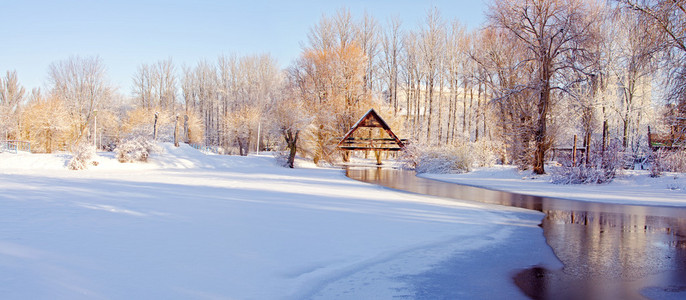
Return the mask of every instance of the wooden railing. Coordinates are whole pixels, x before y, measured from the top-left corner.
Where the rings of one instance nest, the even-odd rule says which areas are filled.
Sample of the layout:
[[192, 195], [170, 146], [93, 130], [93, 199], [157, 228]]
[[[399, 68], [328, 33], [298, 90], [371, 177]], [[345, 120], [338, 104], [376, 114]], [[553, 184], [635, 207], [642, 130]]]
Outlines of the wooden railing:
[[[360, 138], [348, 137], [340, 143], [339, 148], [343, 150], [365, 150], [388, 151], [398, 151], [402, 149], [393, 138]], [[406, 144], [408, 140], [401, 139], [402, 144]]]

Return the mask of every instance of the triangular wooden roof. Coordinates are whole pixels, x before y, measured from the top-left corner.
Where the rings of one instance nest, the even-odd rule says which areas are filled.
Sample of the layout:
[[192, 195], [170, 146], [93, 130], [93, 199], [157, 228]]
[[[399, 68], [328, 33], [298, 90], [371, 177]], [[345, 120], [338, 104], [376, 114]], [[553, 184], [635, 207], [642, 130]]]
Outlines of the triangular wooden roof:
[[361, 127], [380, 128], [384, 129], [394, 141], [400, 149], [404, 148], [404, 144], [392, 131], [386, 122], [376, 113], [374, 109], [370, 109], [346, 134], [339, 142], [337, 145], [339, 147], [356, 131]]

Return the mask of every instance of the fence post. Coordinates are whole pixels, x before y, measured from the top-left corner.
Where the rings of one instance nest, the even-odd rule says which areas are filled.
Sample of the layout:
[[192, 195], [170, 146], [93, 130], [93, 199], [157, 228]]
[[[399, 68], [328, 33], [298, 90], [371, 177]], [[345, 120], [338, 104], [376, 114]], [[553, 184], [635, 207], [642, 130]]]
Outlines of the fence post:
[[585, 157], [585, 164], [588, 165], [589, 165], [591, 148], [591, 136], [590, 132], [587, 132], [586, 135], [585, 140], [586, 138]]

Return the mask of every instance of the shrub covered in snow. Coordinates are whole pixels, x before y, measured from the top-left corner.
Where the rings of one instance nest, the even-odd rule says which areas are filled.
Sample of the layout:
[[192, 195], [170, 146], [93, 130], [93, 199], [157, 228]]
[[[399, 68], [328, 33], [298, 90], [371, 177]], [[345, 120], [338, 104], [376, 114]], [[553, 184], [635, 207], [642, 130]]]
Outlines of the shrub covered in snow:
[[95, 156], [96, 150], [94, 146], [86, 143], [83, 143], [77, 146], [76, 146], [73, 152], [73, 156], [68, 163], [67, 166], [70, 170], [80, 170], [87, 169], [88, 165], [92, 163], [92, 158]]
[[488, 166], [493, 165], [495, 161], [495, 156], [490, 145], [486, 143], [472, 143], [468, 142], [459, 144], [436, 147], [431, 147], [416, 143], [410, 143], [403, 152], [402, 158], [405, 162], [406, 167], [416, 170], [419, 173], [459, 173], [471, 171], [473, 167]]
[[498, 151], [496, 143], [490, 142], [474, 142], [467, 145], [472, 149], [469, 150], [474, 159], [473, 160], [474, 167], [489, 167], [495, 165], [499, 154], [497, 153]]
[[161, 152], [161, 148], [153, 141], [140, 136], [125, 141], [118, 145], [114, 151], [117, 159], [122, 163], [139, 161], [146, 162], [151, 153]]
[[582, 164], [577, 166], [565, 165], [561, 166], [552, 171], [552, 182], [558, 184], [587, 184], [592, 183], [599, 184], [612, 182], [616, 175], [616, 169], [601, 167], [603, 166]]
[[288, 164], [288, 156], [289, 156], [287, 151], [275, 151], [272, 153], [276, 161], [276, 164], [279, 166], [286, 167], [290, 166]]
[[600, 150], [591, 151], [588, 164], [584, 160], [580, 160], [573, 164], [571, 160], [562, 161], [560, 166], [552, 170], [551, 175], [552, 182], [558, 184], [598, 184], [609, 183], [619, 174], [625, 163], [624, 155], [621, 144], [617, 143], [612, 143], [604, 152]]
[[686, 173], [686, 150], [682, 150], [668, 151], [663, 151], [661, 150], [653, 152], [651, 156], [651, 167], [650, 169], [652, 177], [658, 177], [664, 172], [675, 172]]

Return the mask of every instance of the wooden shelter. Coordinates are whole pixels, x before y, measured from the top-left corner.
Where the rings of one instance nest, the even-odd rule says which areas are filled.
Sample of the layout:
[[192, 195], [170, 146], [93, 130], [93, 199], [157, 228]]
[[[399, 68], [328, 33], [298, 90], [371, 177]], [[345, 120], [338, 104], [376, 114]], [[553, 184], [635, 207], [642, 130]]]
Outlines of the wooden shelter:
[[[345, 135], [339, 142], [337, 147], [343, 150], [347, 150], [356, 151], [354, 150], [373, 151], [376, 153], [377, 163], [380, 164], [380, 151], [397, 151], [402, 150], [405, 146], [406, 140], [399, 139], [393, 132], [385, 121], [371, 108]], [[380, 128], [386, 133], [388, 137], [374, 137], [372, 131], [368, 131], [368, 132], [366, 137], [356, 136], [354, 134], [362, 128]]]

